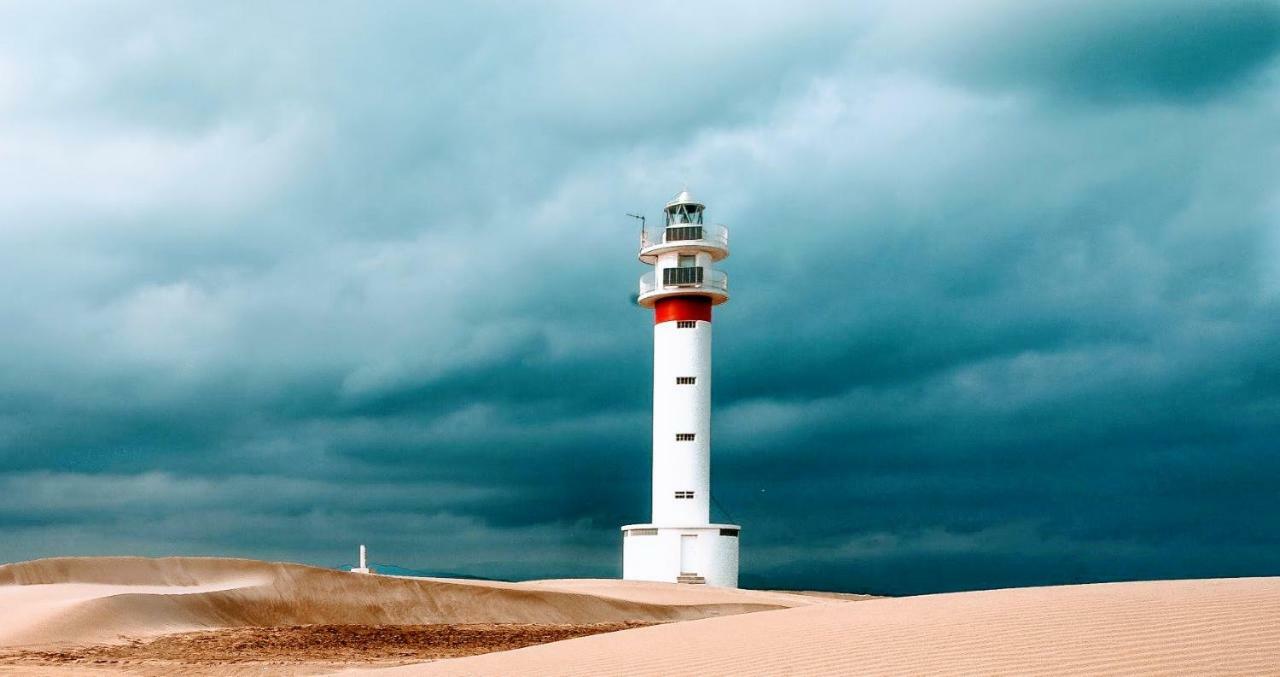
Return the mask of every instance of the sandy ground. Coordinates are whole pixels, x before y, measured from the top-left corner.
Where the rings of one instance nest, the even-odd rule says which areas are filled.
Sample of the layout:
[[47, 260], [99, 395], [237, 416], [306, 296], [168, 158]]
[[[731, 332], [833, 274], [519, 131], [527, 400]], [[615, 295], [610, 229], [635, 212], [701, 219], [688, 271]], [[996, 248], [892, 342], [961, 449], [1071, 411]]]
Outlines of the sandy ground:
[[[218, 558], [121, 558], [59, 558], [0, 566], [0, 674], [97, 674], [124, 671], [141, 674], [317, 674], [356, 664], [393, 664], [507, 649], [629, 627], [831, 602], [801, 595], [605, 580], [544, 581], [511, 583], [359, 575], [293, 564]], [[475, 640], [458, 643], [463, 634]]]
[[811, 604], [815, 599], [797, 595], [727, 591], [675, 592], [680, 586], [612, 581], [586, 582], [589, 591], [573, 589], [573, 585], [492, 583], [441, 579], [413, 579], [353, 574], [293, 564], [217, 558], [60, 558], [0, 566], [0, 647], [109, 643], [170, 633], [226, 628], [334, 624], [387, 625], [462, 623], [586, 624], [635, 621], [658, 622], [693, 619]]
[[366, 625], [314, 625], [265, 628], [241, 628], [173, 634], [115, 644], [36, 649], [0, 649], [0, 668], [53, 672], [92, 668], [161, 674], [219, 672], [226, 668], [307, 674], [330, 671], [353, 665], [383, 664], [394, 665], [503, 651], [590, 635], [644, 627], [651, 624], [630, 622], [590, 624], [459, 624], [370, 626]]
[[599, 580], [560, 580], [508, 583], [365, 576], [290, 564], [211, 558], [68, 558], [0, 566], [0, 675], [292, 675], [336, 673], [380, 677], [407, 675], [767, 675], [883, 674], [999, 675], [1194, 674], [1280, 675], [1280, 578], [1173, 581], [1017, 589], [891, 599], [824, 593], [728, 590], [696, 586]]
[[768, 604], [786, 608], [831, 602], [835, 600], [862, 600], [875, 598], [868, 595], [854, 595], [839, 593], [765, 591], [720, 588], [701, 585], [682, 585], [606, 579], [552, 579], [511, 584], [527, 590], [542, 590], [577, 593], [605, 598], [664, 605]]
[[349, 671], [341, 674], [392, 677], [403, 675], [1189, 675], [1280, 675], [1280, 577], [1108, 584], [1003, 590], [828, 604], [663, 625], [492, 654], [376, 671]]

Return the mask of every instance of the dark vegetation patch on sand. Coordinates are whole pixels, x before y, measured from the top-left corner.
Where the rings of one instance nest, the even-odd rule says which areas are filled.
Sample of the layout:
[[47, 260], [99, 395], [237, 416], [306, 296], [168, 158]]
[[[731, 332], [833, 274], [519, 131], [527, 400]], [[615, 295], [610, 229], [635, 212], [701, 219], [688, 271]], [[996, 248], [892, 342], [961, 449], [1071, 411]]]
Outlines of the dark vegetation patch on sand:
[[423, 625], [312, 625], [277, 627], [254, 627], [181, 633], [149, 639], [133, 639], [124, 644], [0, 651], [0, 664], [49, 665], [97, 665], [151, 663], [210, 664], [314, 662], [361, 663], [374, 661], [406, 662], [468, 656], [653, 625], [647, 621], [586, 624], [445, 624]]

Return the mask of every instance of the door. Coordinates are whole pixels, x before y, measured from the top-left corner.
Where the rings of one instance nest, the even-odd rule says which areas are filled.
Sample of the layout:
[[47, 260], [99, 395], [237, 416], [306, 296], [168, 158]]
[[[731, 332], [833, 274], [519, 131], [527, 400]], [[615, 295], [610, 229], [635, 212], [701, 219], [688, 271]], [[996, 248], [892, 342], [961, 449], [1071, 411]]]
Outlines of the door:
[[696, 535], [681, 535], [680, 548], [680, 573], [685, 574], [697, 574], [695, 557], [696, 549]]

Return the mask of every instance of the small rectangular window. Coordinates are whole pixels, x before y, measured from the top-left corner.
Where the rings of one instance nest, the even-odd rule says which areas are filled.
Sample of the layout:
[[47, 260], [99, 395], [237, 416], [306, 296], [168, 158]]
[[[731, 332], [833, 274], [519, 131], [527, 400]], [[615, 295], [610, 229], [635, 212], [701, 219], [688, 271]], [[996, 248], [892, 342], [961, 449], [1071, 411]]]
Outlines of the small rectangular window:
[[677, 328], [683, 329], [694, 328], [696, 327], [696, 321], [678, 320], [677, 323]]
[[676, 377], [676, 385], [693, 385], [696, 381], [696, 377], [690, 376], [683, 376], [679, 377]]
[[695, 441], [695, 433], [675, 433], [675, 441]]
[[719, 532], [721, 536], [738, 537], [739, 535], [739, 529], [720, 529]]
[[674, 495], [676, 499], [690, 499], [694, 498], [694, 491], [675, 491]]
[[686, 267], [674, 266], [661, 269], [663, 282], [663, 286], [690, 286], [697, 287], [703, 284], [705, 277], [705, 268], [700, 266]]

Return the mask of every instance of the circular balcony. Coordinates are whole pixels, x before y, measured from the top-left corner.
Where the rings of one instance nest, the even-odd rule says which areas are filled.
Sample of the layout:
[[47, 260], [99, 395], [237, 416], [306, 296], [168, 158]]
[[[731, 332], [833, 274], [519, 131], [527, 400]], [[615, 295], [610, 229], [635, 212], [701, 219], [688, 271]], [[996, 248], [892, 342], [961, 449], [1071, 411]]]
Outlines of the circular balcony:
[[662, 228], [647, 228], [642, 231], [639, 259], [646, 264], [655, 264], [660, 254], [675, 251], [700, 251], [708, 253], [713, 261], [719, 261], [729, 256], [728, 228], [724, 225], [680, 224]]
[[[646, 273], [640, 278], [638, 304], [646, 308], [652, 308], [658, 299], [673, 296], [688, 296], [692, 295], [709, 297], [713, 305], [722, 304], [729, 299], [727, 275], [724, 271], [699, 267], [686, 267], [682, 268], [667, 268]], [[661, 272], [661, 282], [657, 274]]]

